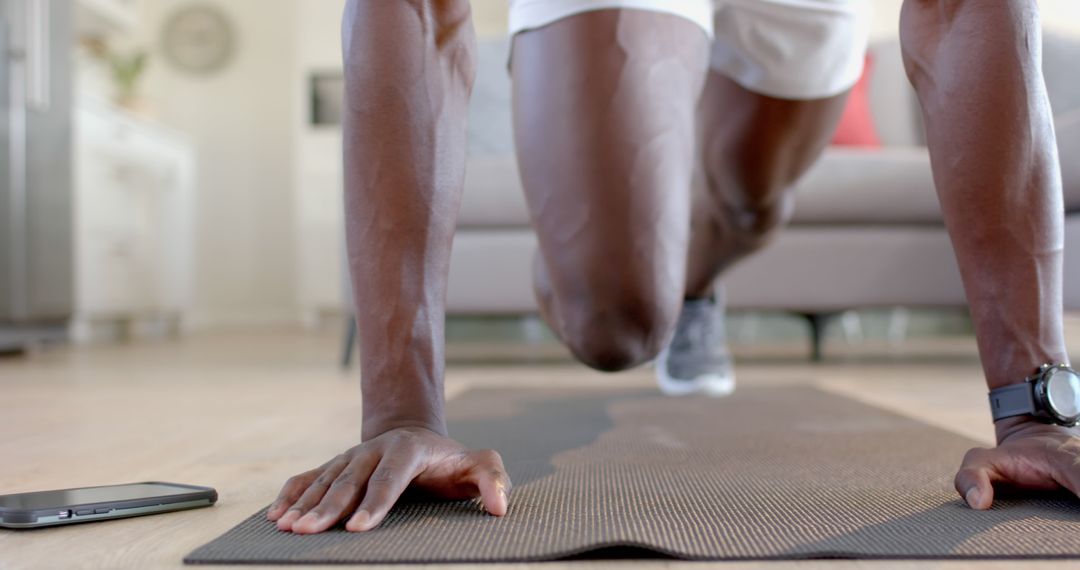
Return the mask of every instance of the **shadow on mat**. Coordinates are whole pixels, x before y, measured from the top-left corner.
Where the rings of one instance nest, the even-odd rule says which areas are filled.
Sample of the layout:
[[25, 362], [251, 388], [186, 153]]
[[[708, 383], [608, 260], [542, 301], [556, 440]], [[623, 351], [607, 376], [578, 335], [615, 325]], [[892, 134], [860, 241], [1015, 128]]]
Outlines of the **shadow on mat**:
[[[611, 392], [598, 393], [583, 391], [579, 397], [567, 399], [564, 391], [555, 399], [544, 398], [542, 392], [533, 394], [525, 393], [526, 397], [511, 404], [520, 412], [510, 418], [496, 414], [490, 418], [474, 416], [468, 419], [450, 419], [449, 432], [457, 441], [470, 448], [492, 448], [500, 453], [514, 486], [518, 487], [556, 473], [552, 460], [558, 454], [592, 444], [597, 438], [615, 426], [608, 410], [619, 402], [657, 396], [656, 390], [641, 390], [612, 396]], [[493, 407], [507, 405], [507, 396], [524, 394], [502, 389], [479, 389], [469, 393], [470, 400]], [[513, 422], [514, 429], [506, 430], [507, 421]]]
[[1024, 496], [1007, 490], [998, 491], [993, 508], [987, 511], [974, 511], [959, 499], [915, 514], [886, 521], [822, 540], [801, 544], [782, 553], [778, 557], [807, 558], [867, 558], [867, 545], [885, 545], [873, 548], [873, 556], [889, 558], [912, 558], [907, 553], [923, 551], [928, 540], [935, 543], [936, 548], [953, 556], [979, 558], [1001, 558], [987, 554], [978, 554], [987, 550], [976, 542], [1000, 540], [992, 531], [997, 527], [1007, 524], [1022, 524], [1028, 526], [1041, 522], [1080, 522], [1080, 500], [1066, 492], [1041, 492]]

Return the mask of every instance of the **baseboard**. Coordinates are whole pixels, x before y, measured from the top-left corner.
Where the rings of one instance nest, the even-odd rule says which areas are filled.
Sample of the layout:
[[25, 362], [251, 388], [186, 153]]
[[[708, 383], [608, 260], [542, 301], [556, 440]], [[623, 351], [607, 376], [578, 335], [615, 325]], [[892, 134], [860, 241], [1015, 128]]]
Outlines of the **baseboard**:
[[223, 330], [261, 328], [277, 328], [298, 326], [301, 322], [300, 316], [296, 310], [287, 308], [271, 310], [256, 310], [230, 313], [214, 311], [194, 312], [184, 322], [183, 332], [201, 332]]

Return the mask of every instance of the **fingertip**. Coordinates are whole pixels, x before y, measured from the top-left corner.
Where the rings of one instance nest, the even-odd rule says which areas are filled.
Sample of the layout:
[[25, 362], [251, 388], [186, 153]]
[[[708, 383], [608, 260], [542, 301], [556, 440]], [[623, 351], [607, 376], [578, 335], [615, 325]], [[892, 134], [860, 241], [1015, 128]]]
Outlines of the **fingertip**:
[[505, 503], [501, 503], [497, 501], [494, 501], [489, 503], [485, 503], [485, 510], [488, 514], [499, 517], [505, 516], [507, 512], [507, 506]]
[[508, 511], [508, 495], [506, 485], [500, 481], [494, 481], [492, 485], [481, 492], [483, 503], [486, 511], [490, 514], [496, 516], [504, 516]]
[[498, 495], [496, 503], [496, 508], [490, 513], [497, 516], [502, 516], [507, 515], [509, 503], [508, 491], [506, 486], [501, 482], [497, 485]]
[[965, 493], [965, 500], [972, 509], [977, 510], [985, 510], [989, 509], [992, 503], [992, 489], [983, 490], [978, 487], [972, 487]]
[[494, 516], [501, 517], [505, 516], [508, 511], [508, 505], [504, 498], [503, 502], [498, 502], [494, 505], [487, 508], [488, 513]]
[[978, 509], [979, 501], [979, 494], [977, 488], [971, 487], [973, 488], [968, 489], [964, 496], [966, 502], [970, 508], [974, 509]]
[[977, 510], [985, 510], [989, 508], [993, 498], [993, 488], [990, 471], [982, 464], [972, 464], [972, 451], [965, 458], [965, 463], [957, 473], [955, 480], [955, 488], [970, 508]]
[[370, 514], [367, 510], [361, 509], [356, 512], [349, 520], [346, 525], [346, 530], [352, 532], [362, 532], [368, 530], [368, 525], [370, 521]]
[[277, 526], [279, 530], [286, 531], [291, 531], [294, 523], [300, 516], [300, 512], [297, 510], [289, 510], [277, 520]]
[[318, 532], [317, 528], [319, 521], [319, 516], [313, 512], [309, 512], [297, 520], [292, 525], [292, 532], [299, 534], [308, 534]]
[[312, 510], [292, 524], [292, 532], [299, 534], [315, 534], [325, 532], [341, 522], [343, 515], [340, 511], [334, 510], [322, 513]]

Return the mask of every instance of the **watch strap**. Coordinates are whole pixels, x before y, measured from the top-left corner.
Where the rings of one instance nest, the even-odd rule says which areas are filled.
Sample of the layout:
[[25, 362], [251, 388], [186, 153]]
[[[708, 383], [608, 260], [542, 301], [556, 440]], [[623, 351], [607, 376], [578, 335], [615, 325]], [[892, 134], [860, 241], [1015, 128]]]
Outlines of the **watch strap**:
[[1034, 396], [1033, 386], [1029, 380], [1021, 383], [993, 389], [989, 394], [989, 402], [994, 421], [1005, 418], [1022, 415], [1035, 415], [1037, 411]]

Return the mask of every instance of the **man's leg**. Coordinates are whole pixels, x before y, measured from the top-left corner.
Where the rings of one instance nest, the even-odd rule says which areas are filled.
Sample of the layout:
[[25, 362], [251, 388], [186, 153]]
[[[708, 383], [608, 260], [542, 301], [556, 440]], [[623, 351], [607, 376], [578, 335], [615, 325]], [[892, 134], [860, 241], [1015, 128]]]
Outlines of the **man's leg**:
[[719, 396], [734, 390], [734, 374], [725, 339], [722, 292], [713, 290], [718, 277], [736, 262], [764, 246], [789, 219], [793, 208], [792, 186], [815, 161], [827, 145], [841, 115], [848, 92], [860, 75], [865, 50], [867, 14], [862, 0], [792, 3], [763, 0], [755, 2], [719, 2], [715, 18], [716, 37], [709, 74], [700, 106], [700, 162], [694, 185], [692, 226], [684, 304], [673, 340], [656, 364], [660, 387], [670, 395], [700, 391]]
[[726, 341], [723, 291], [713, 291], [718, 277], [736, 262], [763, 247], [790, 218], [793, 202], [792, 185], [821, 154], [829, 141], [842, 112], [848, 91], [829, 97], [805, 100], [776, 98], [752, 92], [721, 73], [711, 71], [700, 106], [701, 129], [700, 162], [693, 193], [692, 222], [684, 303], [671, 344], [657, 361], [657, 376], [661, 389], [667, 394], [678, 395], [702, 392], [715, 396], [729, 395], [735, 388], [735, 374]]
[[703, 132], [701, 150], [702, 172], [695, 189], [685, 297], [692, 299], [710, 296], [717, 277], [739, 260], [764, 246], [788, 220], [793, 210], [792, 185], [819, 157], [831, 138], [843, 109], [848, 91], [829, 97], [805, 100], [783, 99], [755, 93], [714, 70], [709, 75], [700, 108]]
[[708, 39], [701, 27], [682, 17], [637, 10], [609, 9], [578, 14], [515, 36], [512, 64], [516, 143], [523, 184], [540, 243], [536, 280], [539, 301], [548, 323], [581, 361], [600, 370], [621, 370], [651, 359], [668, 341], [683, 299], [689, 224], [690, 188], [695, 155], [695, 106], [702, 88], [708, 58]]

